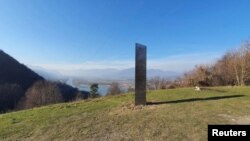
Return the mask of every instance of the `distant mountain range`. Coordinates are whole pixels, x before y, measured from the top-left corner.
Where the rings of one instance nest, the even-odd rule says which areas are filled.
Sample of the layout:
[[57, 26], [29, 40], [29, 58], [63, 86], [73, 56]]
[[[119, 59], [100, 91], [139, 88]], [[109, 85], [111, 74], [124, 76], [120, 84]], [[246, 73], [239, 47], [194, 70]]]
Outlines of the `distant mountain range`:
[[[75, 70], [71, 71], [64, 75], [57, 72], [50, 71], [40, 67], [31, 67], [33, 70], [42, 76], [47, 79], [53, 80], [54, 79], [63, 79], [68, 78], [70, 77], [83, 79], [88, 80], [130, 80], [135, 78], [135, 69], [133, 68], [125, 69], [121, 70], [115, 69], [100, 69], [80, 70]], [[147, 72], [147, 77], [150, 78], [157, 76], [166, 78], [171, 79], [173, 79], [179, 76], [181, 74], [176, 72], [170, 71], [165, 71], [157, 69], [148, 69]]]
[[59, 72], [53, 71], [48, 70], [38, 66], [27, 66], [30, 68], [38, 74], [42, 76], [47, 80], [58, 80], [65, 79], [65, 76], [61, 75]]

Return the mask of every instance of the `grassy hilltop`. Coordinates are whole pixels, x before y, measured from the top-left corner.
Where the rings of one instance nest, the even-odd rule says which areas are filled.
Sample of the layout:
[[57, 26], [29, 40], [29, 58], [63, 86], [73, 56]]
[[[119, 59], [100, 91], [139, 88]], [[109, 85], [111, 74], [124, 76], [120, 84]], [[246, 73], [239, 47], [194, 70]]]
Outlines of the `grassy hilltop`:
[[133, 95], [129, 94], [112, 97], [105, 97], [97, 99], [63, 104], [59, 104], [23, 111], [4, 114], [0, 115], [0, 140], [43, 140], [41, 141], [53, 140], [140, 140], [206, 140], [207, 136], [207, 124], [250, 124], [250, 87], [220, 87], [213, 88], [199, 92], [195, 92], [193, 88], [187, 88], [167, 90], [151, 91], [147, 93], [147, 99], [152, 104], [144, 107], [133, 107]]

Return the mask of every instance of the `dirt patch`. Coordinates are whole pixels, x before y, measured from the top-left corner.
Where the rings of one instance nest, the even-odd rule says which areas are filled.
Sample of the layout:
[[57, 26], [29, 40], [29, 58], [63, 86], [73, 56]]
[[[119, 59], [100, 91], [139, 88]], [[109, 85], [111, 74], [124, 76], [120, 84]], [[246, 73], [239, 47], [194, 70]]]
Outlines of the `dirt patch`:
[[224, 118], [228, 120], [233, 124], [250, 124], [250, 115], [248, 116], [240, 116], [236, 117], [238, 116], [234, 116], [223, 114], [221, 114], [217, 116]]
[[250, 116], [246, 117], [240, 117], [236, 119], [236, 123], [239, 124], [250, 124]]
[[130, 114], [134, 112], [136, 112], [148, 110], [154, 110], [158, 107], [161, 107], [156, 105], [151, 105], [141, 106], [143, 105], [136, 106], [132, 103], [128, 103], [130, 104], [124, 104], [116, 108], [115, 110], [109, 112], [111, 113], [108, 114], [113, 115], [121, 115]]

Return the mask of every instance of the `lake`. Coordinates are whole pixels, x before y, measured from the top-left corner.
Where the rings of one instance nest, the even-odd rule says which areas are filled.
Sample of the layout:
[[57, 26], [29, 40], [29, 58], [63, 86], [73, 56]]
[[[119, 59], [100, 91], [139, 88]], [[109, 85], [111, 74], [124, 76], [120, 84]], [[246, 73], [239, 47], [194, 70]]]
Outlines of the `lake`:
[[[72, 79], [70, 79], [65, 83], [73, 87], [78, 88], [78, 89], [84, 91], [88, 91], [89, 93], [90, 89], [90, 85], [92, 84], [84, 84], [74, 85], [74, 84]], [[105, 96], [108, 92], [108, 88], [109, 90], [110, 85], [106, 84], [99, 84], [98, 87], [99, 85], [98, 93], [103, 96]], [[123, 92], [127, 92], [128, 88], [129, 87], [121, 86], [120, 87], [121, 91]]]

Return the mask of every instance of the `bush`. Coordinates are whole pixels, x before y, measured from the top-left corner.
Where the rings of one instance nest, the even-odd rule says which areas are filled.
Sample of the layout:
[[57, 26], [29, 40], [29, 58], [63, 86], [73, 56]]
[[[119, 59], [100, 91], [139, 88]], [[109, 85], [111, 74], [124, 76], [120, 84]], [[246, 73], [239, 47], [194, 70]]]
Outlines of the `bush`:
[[98, 92], [99, 87], [97, 83], [93, 83], [90, 87], [90, 96], [91, 98], [95, 98], [100, 97], [100, 94]]

